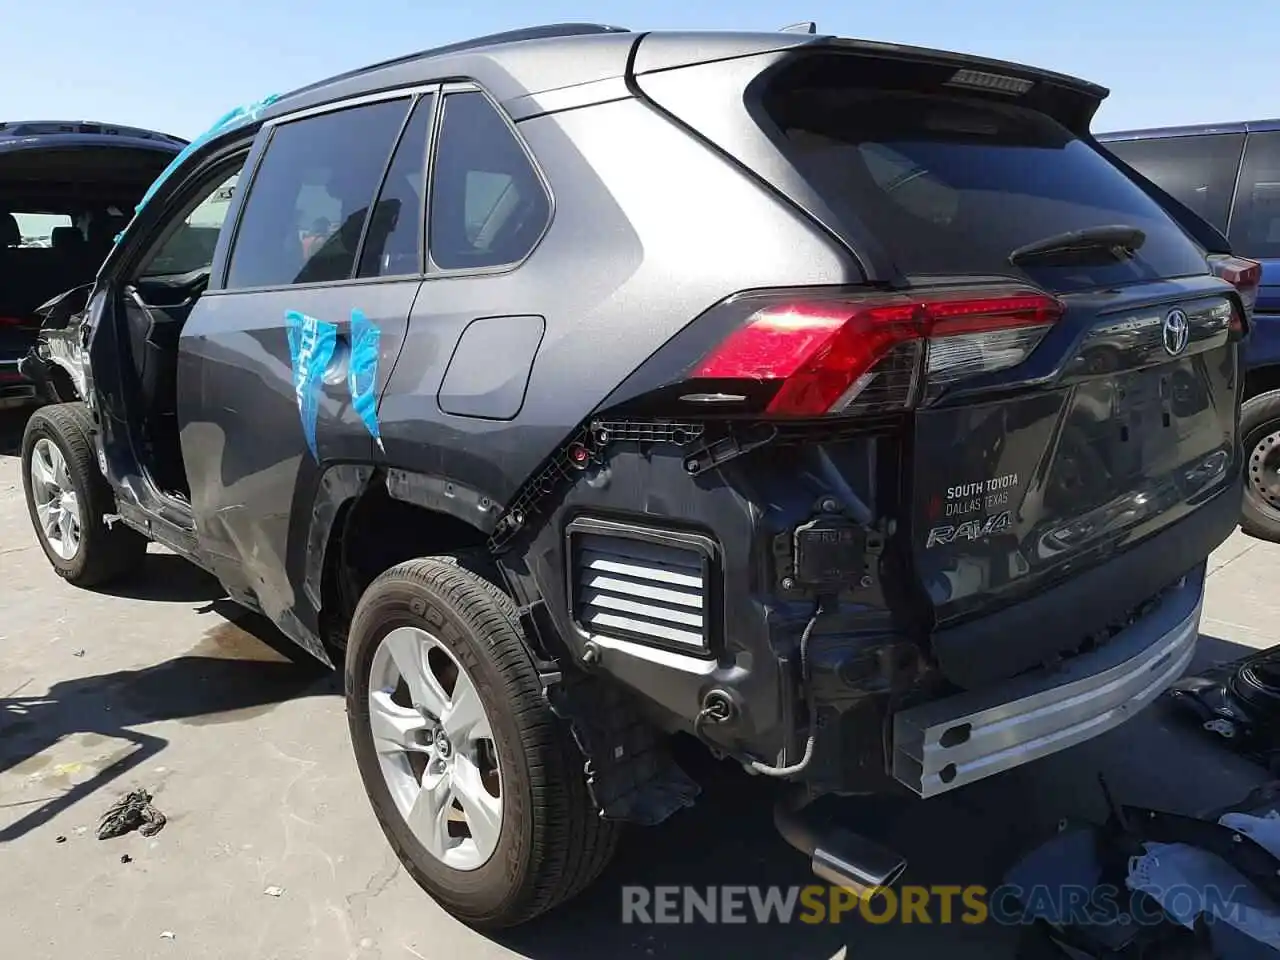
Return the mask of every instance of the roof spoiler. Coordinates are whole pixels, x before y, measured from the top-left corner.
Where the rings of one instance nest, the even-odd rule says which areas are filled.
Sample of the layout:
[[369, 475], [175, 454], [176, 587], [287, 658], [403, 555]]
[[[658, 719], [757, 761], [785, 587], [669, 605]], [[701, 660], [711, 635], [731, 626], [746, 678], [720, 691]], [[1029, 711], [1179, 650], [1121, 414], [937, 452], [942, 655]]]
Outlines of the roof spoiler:
[[954, 68], [954, 73], [946, 83], [949, 87], [972, 90], [976, 93], [1003, 94], [1030, 108], [1050, 115], [1076, 135], [1087, 135], [1093, 118], [1102, 102], [1111, 94], [1108, 88], [1076, 77], [1026, 65], [960, 53], [873, 41], [841, 38], [815, 38], [814, 48], [843, 50], [869, 57], [912, 62], [943, 68]]

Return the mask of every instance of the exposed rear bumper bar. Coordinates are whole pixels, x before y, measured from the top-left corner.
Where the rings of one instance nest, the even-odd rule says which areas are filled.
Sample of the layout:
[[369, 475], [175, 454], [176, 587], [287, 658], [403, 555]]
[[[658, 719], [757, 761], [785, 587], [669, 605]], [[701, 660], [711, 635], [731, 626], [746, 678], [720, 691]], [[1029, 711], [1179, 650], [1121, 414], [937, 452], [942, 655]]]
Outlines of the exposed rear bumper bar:
[[1206, 572], [1203, 564], [1185, 576], [1158, 608], [1098, 650], [1072, 658], [1056, 671], [1039, 670], [983, 689], [970, 691], [902, 711], [894, 715], [892, 772], [895, 778], [922, 797], [933, 796], [1056, 752], [1096, 736], [1121, 724], [1180, 678], [1196, 651]]

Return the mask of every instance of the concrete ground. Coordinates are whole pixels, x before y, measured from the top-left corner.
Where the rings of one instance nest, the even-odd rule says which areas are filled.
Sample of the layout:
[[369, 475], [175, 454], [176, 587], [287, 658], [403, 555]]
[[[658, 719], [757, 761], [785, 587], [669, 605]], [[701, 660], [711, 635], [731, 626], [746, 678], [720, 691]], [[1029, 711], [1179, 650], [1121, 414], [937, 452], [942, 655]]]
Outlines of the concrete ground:
[[[76, 591], [53, 575], [35, 541], [24, 504], [16, 450], [20, 419], [0, 419], [0, 933], [6, 954], [30, 960], [182, 958], [186, 960], [474, 960], [518, 956], [544, 960], [590, 956], [617, 960], [718, 955], [740, 958], [924, 957], [945, 943], [953, 957], [1011, 956], [1014, 933], [993, 927], [873, 926], [854, 920], [835, 926], [641, 926], [621, 924], [621, 885], [802, 884], [811, 882], [806, 863], [777, 838], [770, 821], [770, 797], [757, 782], [725, 770], [710, 777], [703, 803], [654, 830], [632, 833], [603, 881], [573, 904], [501, 939], [481, 937], [448, 918], [399, 868], [370, 812], [350, 755], [343, 706], [335, 683], [256, 620], [223, 601], [216, 583], [173, 557], [154, 551], [143, 576], [109, 592]], [[912, 862], [906, 879], [920, 883], [994, 883], [1019, 845], [1065, 816], [1100, 816], [1099, 770], [1122, 801], [1193, 812], [1233, 802], [1265, 775], [1176, 723], [1156, 706], [1114, 733], [1052, 758], [929, 803], [844, 803], [839, 813], [896, 845]], [[1236, 534], [1214, 557], [1200, 662], [1236, 658], [1248, 647], [1269, 646], [1280, 597], [1272, 579], [1280, 549]], [[133, 786], [151, 789], [169, 824], [158, 836], [98, 841], [93, 833], [101, 813]]]

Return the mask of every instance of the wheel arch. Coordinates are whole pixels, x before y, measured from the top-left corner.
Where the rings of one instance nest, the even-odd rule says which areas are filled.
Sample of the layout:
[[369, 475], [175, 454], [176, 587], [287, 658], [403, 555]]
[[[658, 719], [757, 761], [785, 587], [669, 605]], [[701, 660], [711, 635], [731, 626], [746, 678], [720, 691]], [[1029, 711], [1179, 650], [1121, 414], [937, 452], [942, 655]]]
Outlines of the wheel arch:
[[74, 369], [70, 363], [55, 357], [50, 360], [47, 375], [48, 380], [55, 394], [56, 402], [72, 402], [85, 400], [84, 386], [80, 378], [80, 373]]
[[1280, 389], [1280, 363], [1255, 366], [1249, 369], [1245, 375], [1244, 401], [1259, 395]]
[[484, 549], [499, 512], [494, 500], [452, 481], [396, 469], [385, 470], [358, 463], [331, 466], [322, 477], [310, 513], [303, 587], [316, 614], [320, 633], [331, 654], [340, 645], [359, 596], [378, 575], [407, 560]]

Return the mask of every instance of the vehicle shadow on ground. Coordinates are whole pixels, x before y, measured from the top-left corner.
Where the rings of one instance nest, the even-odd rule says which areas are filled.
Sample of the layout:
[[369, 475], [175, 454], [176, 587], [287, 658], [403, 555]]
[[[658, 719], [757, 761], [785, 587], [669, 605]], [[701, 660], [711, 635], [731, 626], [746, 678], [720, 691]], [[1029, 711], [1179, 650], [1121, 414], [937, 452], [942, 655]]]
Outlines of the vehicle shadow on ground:
[[[18, 820], [0, 828], [0, 844], [23, 836], [165, 750], [167, 740], [133, 728], [168, 719], [196, 725], [232, 722], [266, 712], [286, 700], [336, 693], [336, 675], [299, 650], [261, 618], [215, 601], [206, 610], [211, 613], [238, 611], [235, 620], [218, 620], [195, 647], [182, 656], [148, 667], [64, 680], [53, 685], [46, 694], [28, 693], [23, 687], [0, 698], [0, 778], [55, 774], [47, 781], [57, 795], [19, 802], [12, 807], [29, 807]], [[82, 782], [54, 768], [48, 752], [67, 737], [84, 749], [114, 741], [112, 752], [91, 761], [74, 764]]]
[[[215, 577], [174, 553], [160, 552], [153, 547], [140, 568], [123, 579], [92, 588], [97, 593], [129, 599], [157, 602], [191, 603], [216, 601], [226, 597], [226, 593]], [[244, 616], [245, 612], [228, 601], [227, 606], [234, 617]]]
[[15, 409], [0, 410], [0, 456], [16, 456], [20, 455], [21, 442], [26, 423], [36, 406]]
[[[944, 925], [936, 914], [930, 926], [874, 923], [859, 917], [859, 908], [849, 897], [835, 894], [811, 873], [807, 859], [782, 841], [772, 823], [773, 786], [727, 768], [700, 776], [705, 791], [697, 806], [656, 829], [630, 831], [607, 874], [580, 899], [500, 938], [503, 945], [535, 960], [570, 960], [591, 943], [592, 954], [625, 960], [659, 957], [730, 957], [761, 960], [901, 957], [904, 931], [918, 951], [935, 953], [943, 946], [951, 956], [985, 958], [1011, 937], [1008, 931]], [[903, 884], [996, 884], [1017, 845], [1008, 835], [993, 842], [985, 819], [953, 803], [942, 813], [931, 803], [927, 824], [921, 823], [922, 802], [896, 797], [848, 799], [822, 803], [825, 817], [870, 835], [906, 856], [910, 863]], [[720, 907], [726, 897], [737, 897], [737, 923], [709, 922], [696, 912], [685, 918], [681, 900], [673, 898], [673, 915], [663, 918], [658, 901], [664, 887], [692, 891]], [[754, 887], [757, 905], [775, 888], [780, 899], [808, 886], [807, 902], [796, 898], [789, 922], [777, 915], [765, 923], [757, 922], [750, 889]], [[889, 905], [885, 899], [874, 906], [872, 918]], [[734, 895], [732, 887], [748, 888]]]
[[[951, 957], [1017, 957], [1027, 929], [961, 922], [963, 908], [957, 896], [952, 922], [944, 924], [938, 899], [907, 923], [900, 911], [886, 922], [864, 917], [847, 903], [838, 923], [798, 902], [791, 922], [756, 923], [749, 894], [739, 896], [747, 922], [710, 924], [695, 914], [690, 924], [675, 907], [675, 923], [644, 922], [643, 911], [633, 911], [627, 923], [627, 904], [646, 901], [655, 922], [657, 887], [693, 888], [705, 897], [708, 887], [755, 886], [759, 892], [818, 884], [805, 857], [782, 842], [772, 824], [773, 785], [722, 763], [684, 760], [705, 788], [698, 804], [657, 828], [630, 830], [614, 863], [598, 883], [575, 901], [499, 938], [500, 943], [534, 960], [570, 960], [591, 944], [591, 954], [626, 960], [672, 957], [730, 956], [750, 960], [931, 957], [943, 948]], [[1108, 811], [1098, 774], [1103, 774], [1117, 801], [1197, 815], [1236, 801], [1268, 777], [1262, 769], [1232, 754], [1202, 731], [1191, 729], [1161, 701], [1112, 732], [1063, 753], [925, 802], [912, 796], [823, 800], [825, 816], [900, 852], [910, 863], [901, 884], [998, 887], [1008, 868], [1024, 853], [1054, 834], [1063, 820], [1103, 822]], [[1191, 671], [1244, 656], [1252, 649], [1205, 635]], [[820, 902], [833, 903], [824, 887]]]

